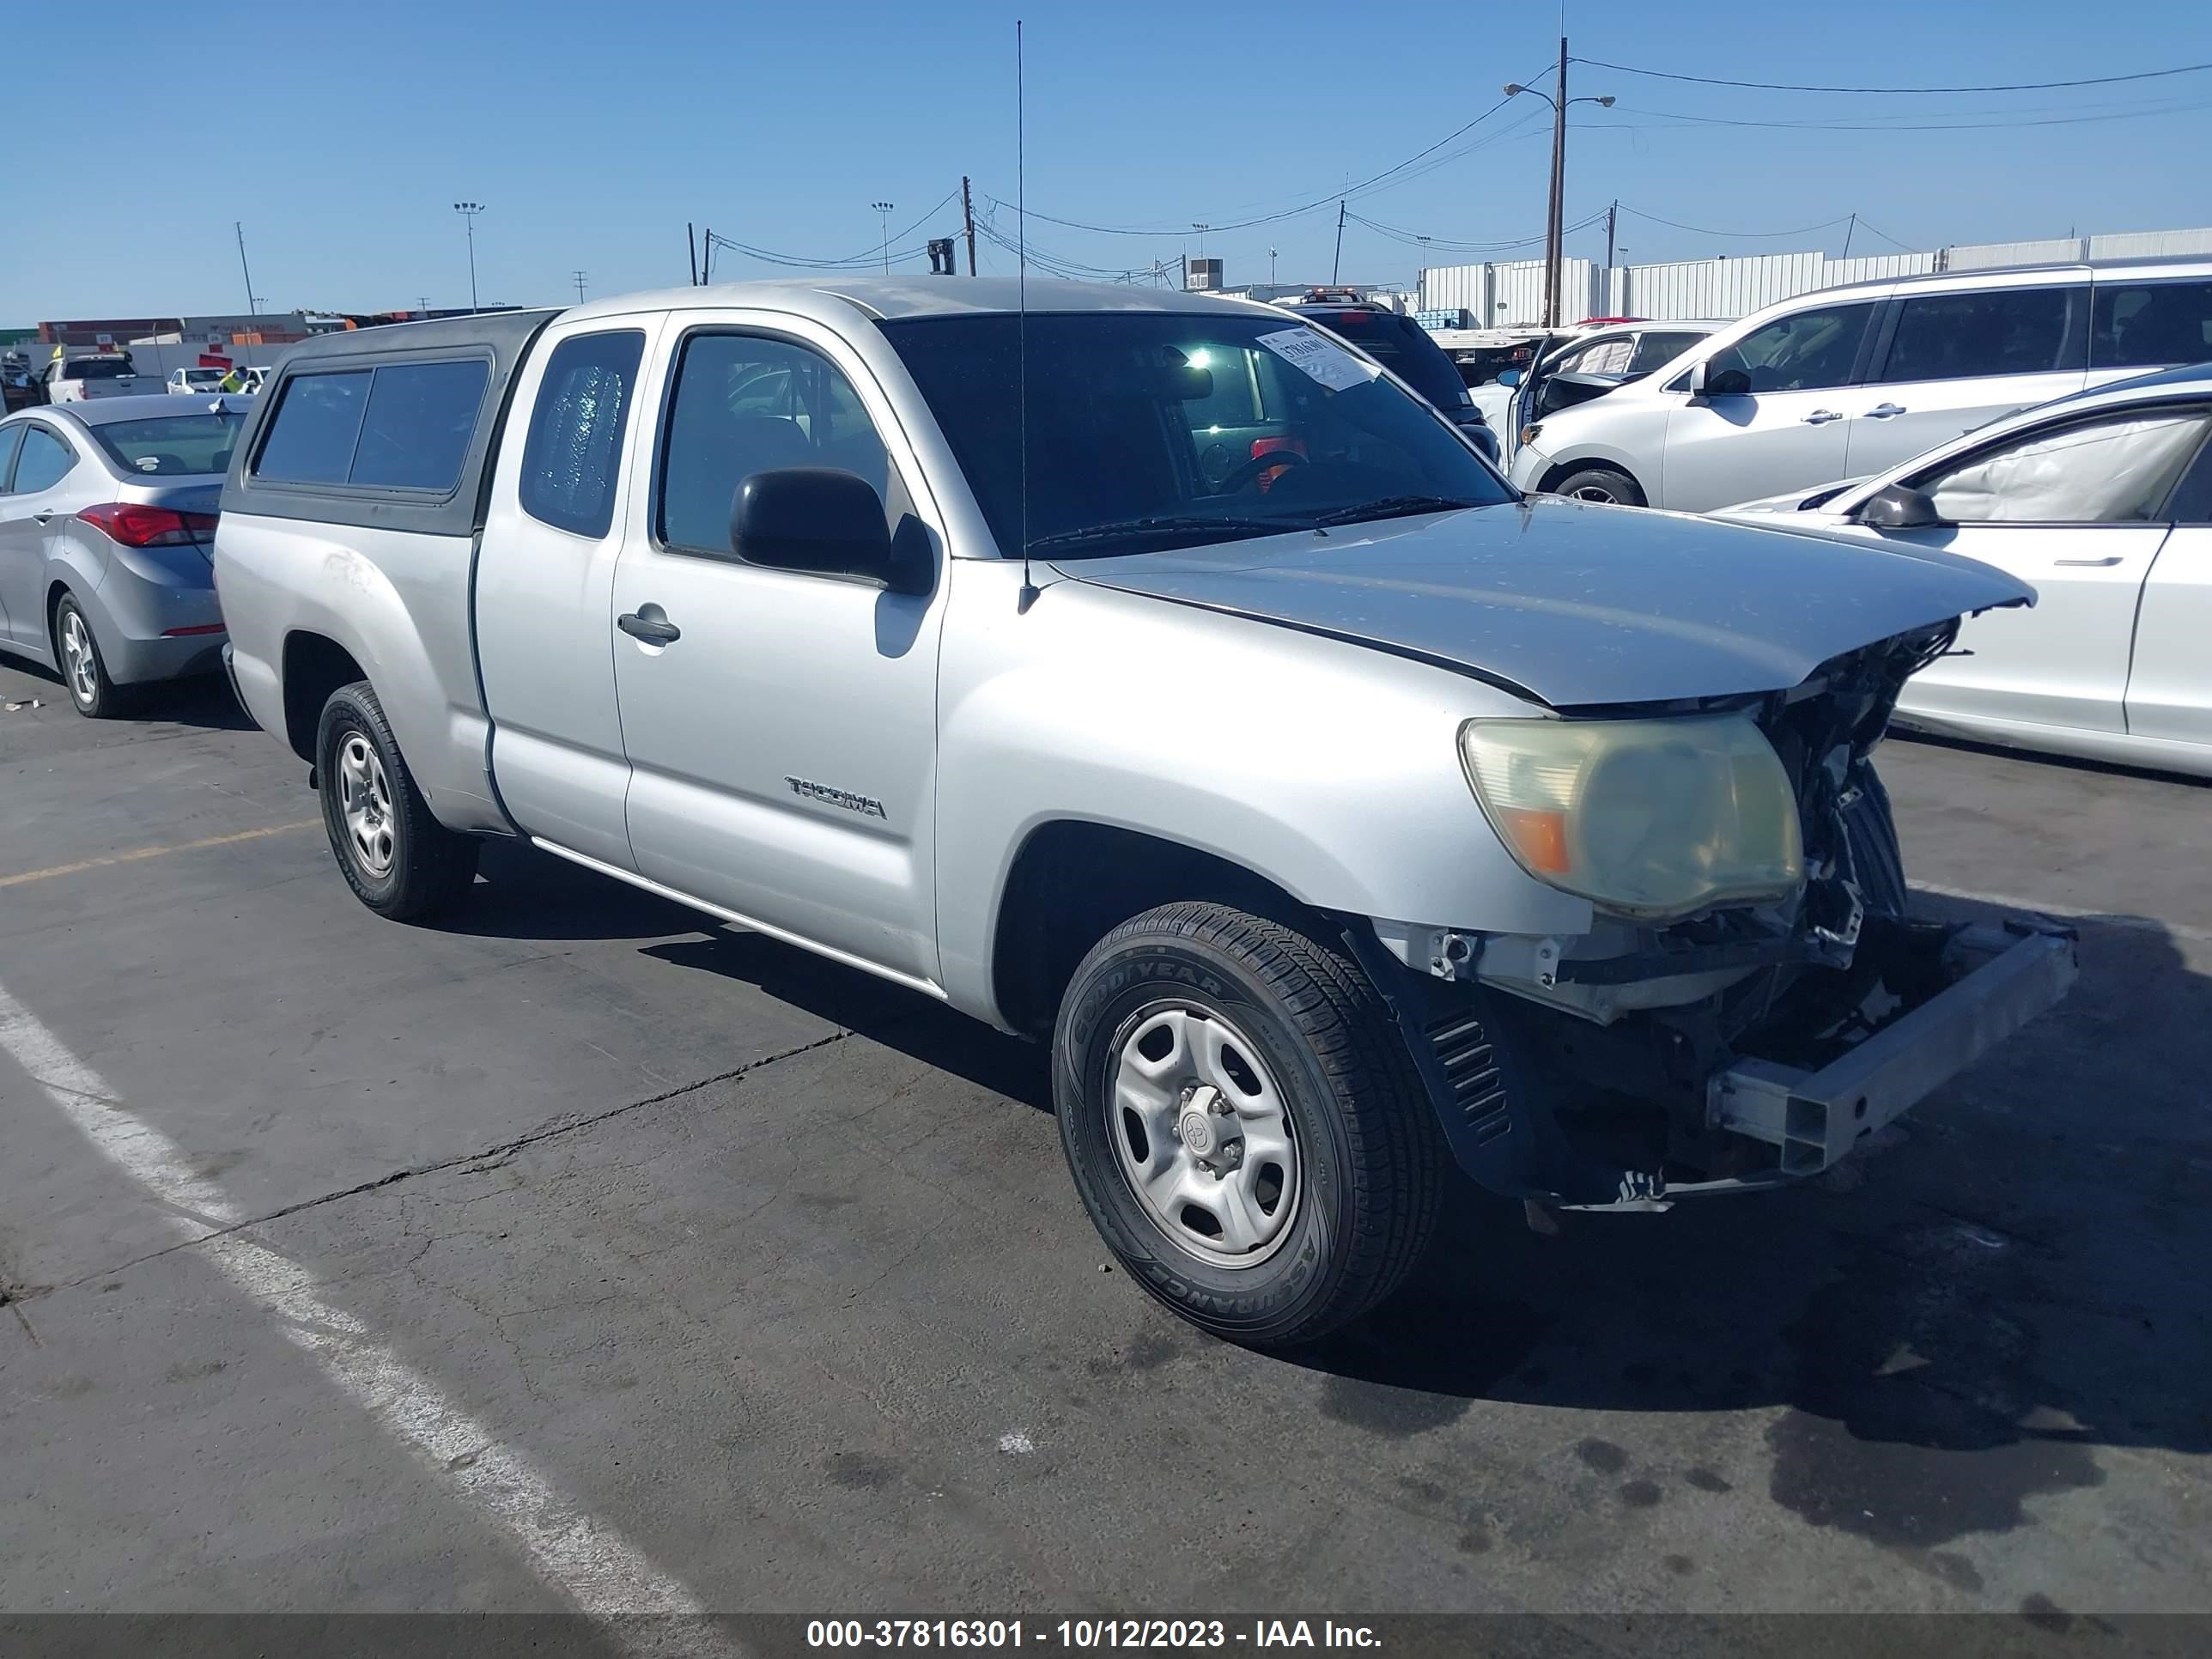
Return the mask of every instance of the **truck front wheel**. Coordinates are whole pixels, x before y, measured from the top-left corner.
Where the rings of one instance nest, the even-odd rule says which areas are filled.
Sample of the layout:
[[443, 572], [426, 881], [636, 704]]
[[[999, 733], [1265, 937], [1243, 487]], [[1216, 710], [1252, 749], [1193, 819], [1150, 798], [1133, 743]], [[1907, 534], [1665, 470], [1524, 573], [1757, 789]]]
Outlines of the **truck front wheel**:
[[1358, 967], [1340, 951], [1294, 927], [1219, 905], [1190, 902], [1164, 905], [1121, 924], [1089, 951], [1066, 990], [1054, 1036], [1054, 1097], [1064, 1149], [1079, 1194], [1104, 1241], [1140, 1285], [1184, 1318], [1220, 1336], [1254, 1346], [1290, 1346], [1322, 1338], [1384, 1299], [1419, 1258], [1433, 1230], [1448, 1154], [1389, 1012]]
[[404, 761], [372, 686], [363, 679], [333, 691], [320, 715], [316, 745], [317, 775], [326, 832], [341, 871], [362, 902], [381, 915], [403, 921], [426, 919], [451, 906], [473, 881], [480, 844], [475, 838], [453, 832], [437, 822]]

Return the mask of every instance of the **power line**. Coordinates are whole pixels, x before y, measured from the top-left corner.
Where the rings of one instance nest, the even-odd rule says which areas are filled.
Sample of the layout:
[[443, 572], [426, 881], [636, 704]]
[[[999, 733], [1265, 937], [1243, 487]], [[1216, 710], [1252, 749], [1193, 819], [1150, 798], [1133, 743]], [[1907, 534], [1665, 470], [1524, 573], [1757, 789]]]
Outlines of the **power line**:
[[1949, 120], [1913, 123], [1882, 119], [1853, 122], [1788, 121], [1711, 117], [1620, 105], [1623, 112], [1657, 117], [1672, 125], [1705, 125], [1735, 128], [1871, 132], [1952, 131], [2023, 128], [2108, 122], [2201, 111], [2212, 106], [2199, 102], [2108, 113], [1975, 121]]
[[2036, 82], [1913, 87], [1883, 86], [1831, 86], [1757, 82], [1673, 72], [1577, 57], [1571, 61], [1616, 72], [1683, 82], [1747, 89], [1867, 95], [1918, 95], [1936, 94], [1978, 94], [2048, 90], [2123, 83], [2180, 76], [2212, 70], [2212, 62], [2117, 75]]
[[[1373, 175], [1319, 195], [1294, 207], [1239, 220], [1207, 219], [1209, 231], [1218, 234], [1258, 227], [1295, 217], [1407, 180], [1472, 150], [1475, 145], [1417, 167], [1486, 121], [1513, 100], [1504, 97], [1437, 141]], [[1157, 240], [1178, 238], [1187, 231], [1191, 221], [1155, 228], [1105, 224], [1073, 220], [1030, 210], [1030, 216], [1055, 224], [1094, 234], [1141, 237]], [[994, 206], [1005, 208], [1012, 205], [993, 197]]]
[[1730, 239], [1750, 240], [1776, 239], [1806, 234], [1844, 222], [1848, 216], [1839, 216], [1820, 223], [1787, 229], [1765, 232], [1737, 232], [1692, 225], [1647, 212], [1624, 201], [1620, 204], [1620, 210], [1641, 219], [1698, 234]]

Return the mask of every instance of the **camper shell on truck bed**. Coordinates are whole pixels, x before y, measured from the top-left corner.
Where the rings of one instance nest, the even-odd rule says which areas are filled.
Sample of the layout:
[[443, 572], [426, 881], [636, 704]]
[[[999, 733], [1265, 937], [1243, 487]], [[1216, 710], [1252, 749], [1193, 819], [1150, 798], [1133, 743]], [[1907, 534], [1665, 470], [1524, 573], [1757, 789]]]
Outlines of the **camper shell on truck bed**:
[[[224, 512], [449, 536], [471, 536], [482, 527], [487, 487], [516, 371], [536, 338], [559, 312], [542, 310], [497, 313], [327, 334], [301, 343], [278, 360], [233, 459], [221, 502]], [[457, 478], [449, 489], [421, 488], [325, 478], [276, 480], [257, 472], [262, 450], [286, 398], [307, 377], [456, 360], [483, 362], [487, 374]]]

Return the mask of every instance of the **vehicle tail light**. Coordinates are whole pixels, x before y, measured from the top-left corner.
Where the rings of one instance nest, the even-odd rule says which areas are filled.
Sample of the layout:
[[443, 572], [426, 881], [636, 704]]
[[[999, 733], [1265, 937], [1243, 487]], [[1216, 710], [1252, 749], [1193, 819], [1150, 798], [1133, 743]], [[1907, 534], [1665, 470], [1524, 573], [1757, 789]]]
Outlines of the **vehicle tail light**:
[[135, 547], [192, 544], [212, 536], [220, 514], [189, 513], [137, 503], [109, 503], [84, 507], [76, 515], [122, 545]]

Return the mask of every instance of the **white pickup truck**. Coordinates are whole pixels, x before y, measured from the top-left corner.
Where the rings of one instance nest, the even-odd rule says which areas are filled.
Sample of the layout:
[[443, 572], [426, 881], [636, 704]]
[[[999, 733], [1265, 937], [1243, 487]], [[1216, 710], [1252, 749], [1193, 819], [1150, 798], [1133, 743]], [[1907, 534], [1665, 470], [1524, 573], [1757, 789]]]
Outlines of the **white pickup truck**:
[[2045, 927], [1963, 930], [1913, 921], [1875, 750], [1905, 678], [1948, 646], [1962, 614], [2032, 601], [2024, 585], [1972, 562], [1518, 495], [1449, 422], [1359, 350], [1265, 305], [1112, 288], [937, 278], [703, 288], [324, 337], [284, 357], [234, 453], [215, 548], [234, 681], [246, 710], [308, 763], [339, 869], [365, 904], [400, 919], [465, 902], [481, 837], [507, 836], [1050, 1042], [1060, 1129], [1078, 1190], [1104, 1239], [1143, 1287], [1204, 1328], [1253, 1345], [1310, 1340], [1376, 1304], [1423, 1249], [1456, 1166], [1486, 1188], [1539, 1205], [1639, 1211], [1814, 1175], [2059, 998], [2074, 971], [2071, 940]]
[[138, 374], [128, 352], [103, 351], [95, 353], [70, 354], [51, 359], [41, 376], [48, 404], [59, 404], [100, 398], [144, 395], [164, 391], [163, 384], [151, 376]]

